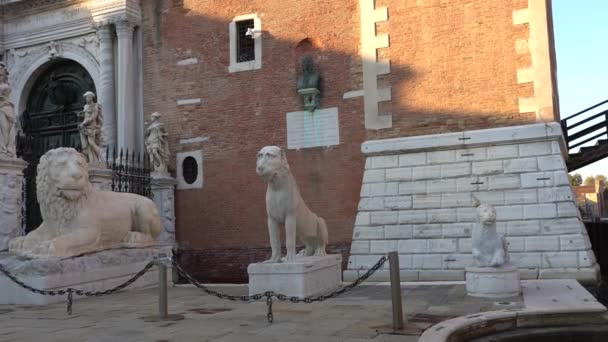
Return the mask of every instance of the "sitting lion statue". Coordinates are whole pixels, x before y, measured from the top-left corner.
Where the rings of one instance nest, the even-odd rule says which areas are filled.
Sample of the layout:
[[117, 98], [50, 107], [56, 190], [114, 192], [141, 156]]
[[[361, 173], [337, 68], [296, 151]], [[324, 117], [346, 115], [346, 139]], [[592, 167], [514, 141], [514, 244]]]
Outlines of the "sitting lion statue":
[[286, 262], [294, 262], [296, 255], [296, 237], [306, 246], [297, 256], [326, 256], [325, 248], [328, 241], [328, 234], [325, 221], [310, 210], [302, 199], [297, 185], [291, 172], [284, 152], [278, 146], [265, 146], [258, 152], [256, 173], [268, 183], [266, 195], [266, 206], [267, 210], [269, 235], [272, 253], [270, 259], [265, 262], [281, 262], [280, 225], [285, 225], [286, 237]]
[[474, 197], [474, 203], [477, 208], [478, 217], [480, 222], [475, 225], [472, 234], [472, 251], [473, 259], [477, 267], [499, 267], [506, 263], [510, 260], [507, 247], [507, 243], [504, 237], [497, 233], [496, 224], [496, 210], [492, 205], [486, 204], [480, 204], [478, 200]]
[[154, 202], [147, 198], [139, 195], [96, 190], [89, 181], [87, 164], [83, 155], [71, 148], [58, 148], [49, 151], [41, 157], [37, 170], [37, 195], [43, 220], [39, 227], [25, 236], [14, 238], [9, 243], [9, 252], [21, 256], [32, 258], [61, 257], [65, 258], [108, 249], [126, 247], [147, 247], [153, 245], [161, 230], [161, 221]]

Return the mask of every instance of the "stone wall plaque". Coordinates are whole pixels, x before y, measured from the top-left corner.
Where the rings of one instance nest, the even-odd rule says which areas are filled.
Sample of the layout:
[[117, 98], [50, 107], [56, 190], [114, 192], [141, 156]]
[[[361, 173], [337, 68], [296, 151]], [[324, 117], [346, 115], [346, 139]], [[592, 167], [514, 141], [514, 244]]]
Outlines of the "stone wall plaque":
[[304, 111], [292, 112], [287, 113], [287, 137], [288, 149], [295, 149], [317, 147], [330, 146], [339, 144], [339, 130], [338, 107], [318, 109], [313, 112]]

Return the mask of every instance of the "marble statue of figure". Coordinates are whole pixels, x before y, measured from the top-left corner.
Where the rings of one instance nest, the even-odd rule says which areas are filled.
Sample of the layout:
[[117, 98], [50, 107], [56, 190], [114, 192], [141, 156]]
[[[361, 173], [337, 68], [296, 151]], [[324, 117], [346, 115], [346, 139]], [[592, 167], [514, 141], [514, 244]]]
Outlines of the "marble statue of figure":
[[309, 111], [313, 111], [320, 106], [319, 96], [320, 98], [319, 81], [319, 74], [315, 69], [313, 59], [309, 56], [305, 56], [302, 61], [302, 74], [298, 77], [296, 89], [299, 94], [303, 97], [304, 103], [304, 108]]
[[89, 163], [95, 163], [100, 161], [102, 154], [101, 150], [102, 140], [102, 133], [103, 119], [101, 105], [95, 102], [96, 97], [94, 93], [88, 90], [83, 96], [85, 99], [85, 103], [82, 114], [83, 120], [78, 126], [79, 129], [82, 151], [87, 157]]
[[168, 175], [168, 171], [167, 167], [170, 154], [168, 144], [167, 133], [164, 127], [164, 124], [160, 122], [161, 113], [156, 112], [151, 114], [151, 122], [147, 129], [145, 143], [147, 152], [149, 156], [153, 171], [155, 173], [162, 175]]
[[39, 227], [26, 235], [14, 238], [9, 243], [9, 252], [21, 256], [32, 258], [60, 257], [65, 258], [108, 249], [127, 247], [148, 247], [153, 245], [162, 228], [159, 213], [153, 201], [140, 195], [96, 190], [88, 180], [88, 166], [83, 155], [72, 148], [58, 148], [49, 151], [41, 157], [37, 170], [36, 185], [36, 192], [43, 221]]
[[480, 222], [475, 225], [472, 234], [472, 253], [475, 264], [479, 267], [499, 267], [508, 262], [509, 258], [506, 241], [504, 237], [498, 234], [496, 228], [496, 212], [494, 207], [488, 204], [480, 204], [476, 203], [478, 217]]
[[258, 152], [256, 172], [267, 182], [266, 201], [267, 216], [269, 235], [272, 253], [270, 259], [265, 262], [279, 263], [281, 259], [280, 225], [284, 225], [286, 233], [286, 247], [287, 253], [286, 262], [294, 262], [296, 257], [296, 238], [306, 246], [299, 252], [297, 256], [326, 256], [325, 248], [328, 242], [328, 233], [325, 221], [310, 210], [302, 199], [297, 185], [289, 167], [284, 151], [276, 146], [265, 146]]
[[12, 158], [16, 157], [16, 151], [15, 147], [16, 141], [16, 117], [14, 107], [10, 100], [11, 89], [7, 83], [0, 83], [0, 156], [6, 156]]

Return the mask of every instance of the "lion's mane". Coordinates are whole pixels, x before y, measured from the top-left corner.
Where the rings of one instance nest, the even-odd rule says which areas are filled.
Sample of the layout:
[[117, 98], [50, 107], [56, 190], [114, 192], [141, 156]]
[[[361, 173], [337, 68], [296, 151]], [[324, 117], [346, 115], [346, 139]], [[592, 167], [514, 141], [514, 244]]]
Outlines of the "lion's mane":
[[82, 171], [87, 179], [87, 183], [78, 199], [72, 200], [67, 199], [60, 194], [60, 191], [49, 177], [51, 169], [57, 166], [53, 163], [56, 157], [62, 155], [72, 155], [71, 158], [83, 158], [81, 154], [75, 150], [70, 148], [59, 148], [50, 151], [41, 157], [37, 170], [36, 182], [37, 184], [37, 198], [40, 205], [41, 214], [44, 219], [61, 225], [64, 221], [68, 222], [77, 215], [79, 208], [82, 208], [87, 200], [95, 190], [88, 180], [88, 170], [84, 167]]

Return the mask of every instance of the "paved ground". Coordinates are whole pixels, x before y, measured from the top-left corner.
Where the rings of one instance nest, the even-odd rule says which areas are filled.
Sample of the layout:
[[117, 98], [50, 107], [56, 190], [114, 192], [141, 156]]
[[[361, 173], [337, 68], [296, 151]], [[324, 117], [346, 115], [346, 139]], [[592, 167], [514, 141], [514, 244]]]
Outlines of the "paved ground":
[[[188, 285], [169, 288], [169, 313], [185, 315], [185, 320], [173, 322], [148, 322], [141, 318], [156, 314], [158, 309], [157, 292], [155, 288], [123, 292], [104, 297], [79, 299], [74, 302], [73, 315], [67, 316], [65, 303], [44, 306], [0, 305], [0, 341], [70, 342], [75, 341], [117, 342], [130, 341], [174, 342], [181, 341], [243, 341], [250, 342], [343, 341], [353, 342], [376, 341], [416, 341], [418, 336], [390, 335], [381, 332], [392, 323], [390, 295], [390, 287], [384, 284], [360, 286], [342, 296], [319, 303], [308, 304], [302, 303], [274, 302], [274, 324], [267, 323], [267, 310], [265, 301], [251, 302], [233, 302], [206, 295], [199, 289]], [[447, 319], [479, 312], [511, 309], [552, 310], [562, 312], [573, 312], [606, 309], [574, 280], [535, 280], [522, 282], [522, 296], [498, 300], [467, 297], [463, 283], [403, 285], [404, 306], [411, 326], [422, 329]], [[246, 286], [215, 286], [216, 290], [235, 295], [247, 294]]]
[[[321, 303], [306, 304], [274, 303], [274, 324], [269, 324], [266, 319], [266, 305], [264, 301], [245, 303], [227, 301], [205, 295], [201, 290], [186, 285], [169, 288], [169, 312], [182, 314], [186, 317], [183, 321], [154, 323], [143, 321], [142, 317], [155, 314], [158, 306], [156, 289], [133, 290], [104, 297], [79, 299], [75, 301], [72, 316], [67, 316], [65, 304], [56, 304], [43, 307], [7, 305], [0, 305], [0, 341], [62, 341], [106, 341], [111, 342], [134, 341], [245, 341], [249, 342], [292, 341], [417, 341], [417, 336], [401, 336], [378, 333], [378, 328], [391, 323], [390, 287], [382, 285], [363, 285], [344, 295]], [[524, 306], [522, 297], [509, 298], [502, 305], [493, 300], [472, 298], [465, 295], [464, 285], [415, 285], [402, 287], [405, 309], [411, 322], [422, 329], [444, 319], [475, 312], [520, 307]], [[225, 286], [214, 288], [233, 294], [247, 294], [246, 286]]]

